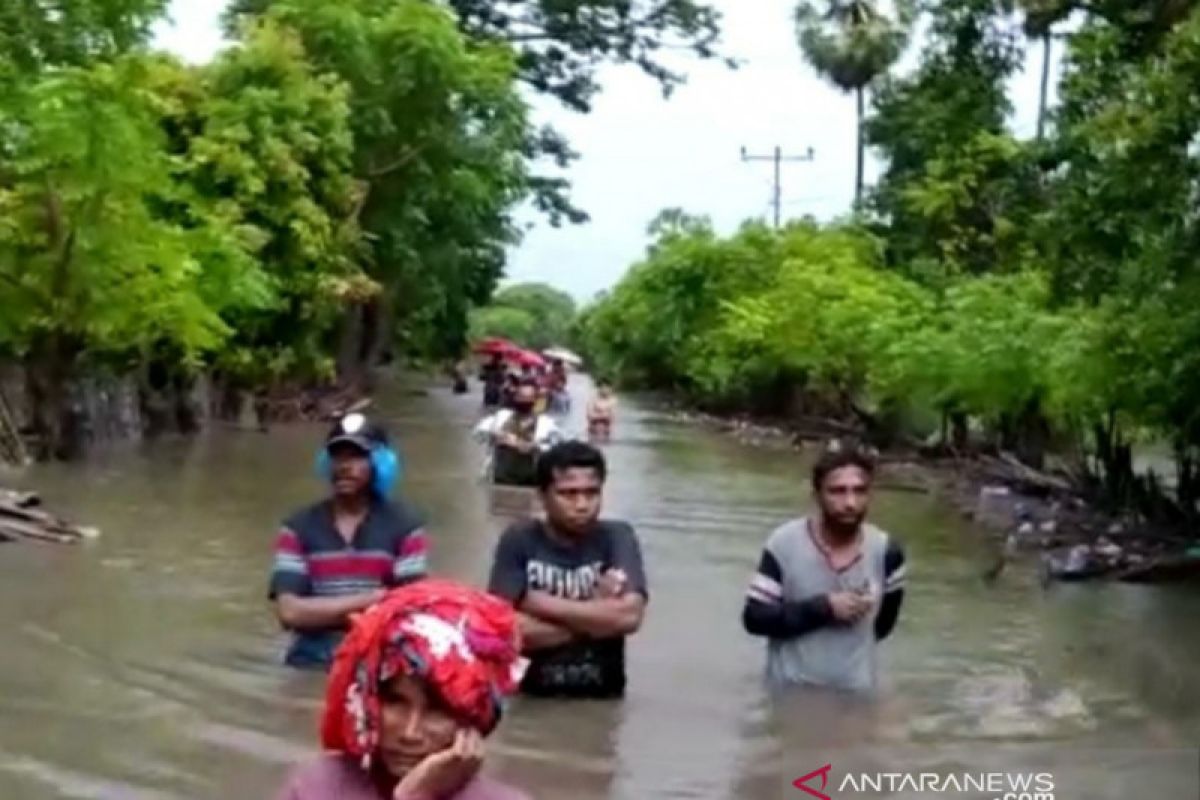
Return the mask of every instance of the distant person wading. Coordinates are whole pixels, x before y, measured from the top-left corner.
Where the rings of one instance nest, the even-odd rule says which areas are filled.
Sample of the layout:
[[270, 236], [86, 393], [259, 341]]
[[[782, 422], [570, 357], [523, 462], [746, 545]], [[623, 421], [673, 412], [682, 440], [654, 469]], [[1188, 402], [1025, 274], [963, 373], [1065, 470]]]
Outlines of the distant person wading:
[[491, 474], [493, 483], [503, 486], [532, 487], [536, 484], [536, 465], [539, 454], [562, 439], [562, 433], [550, 417], [536, 410], [538, 388], [533, 381], [524, 381], [519, 385], [510, 408], [502, 409], [481, 421], [475, 429], [475, 436], [491, 448]]
[[610, 383], [603, 379], [596, 381], [595, 393], [590, 400], [587, 407], [587, 419], [589, 436], [598, 441], [604, 441], [610, 438], [615, 421], [618, 402]]

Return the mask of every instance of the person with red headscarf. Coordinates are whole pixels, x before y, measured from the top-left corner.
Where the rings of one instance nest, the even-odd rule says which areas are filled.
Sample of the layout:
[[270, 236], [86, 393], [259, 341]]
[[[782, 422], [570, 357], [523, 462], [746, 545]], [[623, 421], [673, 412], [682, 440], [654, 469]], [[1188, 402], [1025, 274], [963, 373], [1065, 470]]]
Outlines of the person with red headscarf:
[[452, 581], [429, 579], [394, 590], [353, 620], [350, 631], [336, 653], [328, 683], [320, 733], [325, 753], [293, 771], [277, 800], [529, 800], [526, 794], [480, 776], [484, 739], [499, 724], [502, 698], [515, 693], [526, 664], [520, 656], [519, 628], [512, 607], [501, 599]]

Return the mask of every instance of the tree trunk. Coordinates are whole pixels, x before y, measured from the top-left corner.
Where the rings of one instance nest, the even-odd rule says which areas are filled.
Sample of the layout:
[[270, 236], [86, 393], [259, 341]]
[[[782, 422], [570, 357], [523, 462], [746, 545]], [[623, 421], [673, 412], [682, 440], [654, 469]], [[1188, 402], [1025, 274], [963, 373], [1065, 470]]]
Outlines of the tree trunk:
[[1178, 506], [1191, 523], [1195, 523], [1198, 511], [1197, 503], [1200, 498], [1200, 464], [1197, 460], [1197, 454], [1195, 450], [1187, 446], [1177, 445], [1175, 449], [1176, 483], [1176, 501]]
[[955, 452], [960, 453], [966, 452], [970, 445], [969, 420], [967, 415], [958, 411], [951, 411], [948, 416], [950, 425], [951, 446]]
[[395, 304], [391, 289], [385, 289], [378, 297], [371, 307], [371, 322], [365, 355], [365, 366], [368, 371], [388, 363], [392, 359], [395, 329]]
[[856, 89], [857, 120], [856, 145], [855, 209], [859, 210], [862, 199], [864, 179], [864, 167], [865, 145], [863, 125], [865, 115], [864, 98], [865, 88], [861, 86]]
[[1101, 499], [1110, 509], [1128, 508], [1134, 500], [1136, 477], [1133, 469], [1132, 456], [1132, 447], [1124, 442], [1117, 427], [1115, 415], [1110, 414], [1106, 423], [1095, 423], [1094, 432], [1097, 458], [1102, 476], [1103, 495]]
[[365, 310], [363, 306], [355, 304], [346, 310], [343, 320], [337, 360], [337, 379], [339, 383], [352, 383], [360, 379], [362, 374], [364, 343], [364, 324]]
[[79, 442], [71, 440], [74, 427], [71, 423], [67, 394], [75, 353], [74, 347], [61, 335], [52, 333], [46, 336], [31, 349], [26, 359], [27, 388], [30, 404], [33, 432], [37, 440], [36, 455], [40, 460], [69, 458], [76, 452]]
[[1038, 471], [1044, 468], [1046, 452], [1049, 446], [1050, 430], [1049, 424], [1042, 413], [1039, 400], [1034, 397], [1018, 414], [1005, 416], [1002, 420], [1002, 448], [1007, 451], [1013, 453], [1020, 462]]
[[1036, 138], [1039, 142], [1043, 140], [1048, 98], [1048, 92], [1050, 72], [1050, 66], [1052, 51], [1052, 36], [1049, 29], [1043, 34], [1043, 59], [1037, 119]]
[[1050, 429], [1045, 417], [1039, 412], [1022, 418], [1021, 435], [1021, 444], [1017, 452], [1019, 458], [1025, 463], [1035, 469], [1041, 470], [1045, 468], [1050, 436]]

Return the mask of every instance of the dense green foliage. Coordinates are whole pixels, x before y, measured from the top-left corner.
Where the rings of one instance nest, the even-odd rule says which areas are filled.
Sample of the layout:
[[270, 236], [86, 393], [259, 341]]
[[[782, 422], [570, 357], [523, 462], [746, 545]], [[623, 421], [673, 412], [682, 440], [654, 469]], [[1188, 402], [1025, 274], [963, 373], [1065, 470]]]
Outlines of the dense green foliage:
[[[596, 76], [597, 68], [606, 61], [633, 64], [660, 82], [667, 92], [684, 80], [684, 76], [663, 62], [662, 51], [685, 49], [703, 58], [715, 58], [721, 16], [709, 5], [691, 0], [465, 0], [447, 0], [461, 28], [472, 40], [503, 43], [516, 49], [521, 79], [538, 92], [548, 93], [575, 110], [587, 111], [600, 88]], [[279, 4], [278, 0], [232, 0], [228, 18], [233, 26], [243, 17], [261, 14]]]
[[151, 23], [165, 11], [169, 0], [71, 0], [67, 2], [46, 2], [42, 0], [11, 0], [0, 5], [0, 76], [31, 73], [45, 68], [65, 65], [85, 66], [93, 60], [116, 57], [142, 42], [147, 37]]
[[574, 300], [567, 294], [544, 284], [530, 283], [509, 286], [499, 290], [489, 305], [475, 310], [471, 317], [471, 338], [477, 340], [487, 337], [501, 337], [531, 349], [540, 350], [563, 345], [570, 338], [577, 310]]
[[486, 301], [502, 271], [505, 248], [518, 238], [509, 213], [529, 189], [523, 148], [530, 134], [524, 105], [515, 91], [516, 62], [504, 46], [476, 43], [463, 36], [448, 13], [422, 0], [391, 2], [364, 0], [332, 4], [316, 0], [283, 0], [272, 5], [266, 19], [298, 33], [315, 68], [338, 76], [349, 89], [350, 123], [354, 144], [352, 171], [359, 187], [357, 216], [370, 248], [369, 271], [382, 287], [381, 295], [364, 304], [343, 341], [342, 370], [377, 362], [402, 332], [407, 351], [437, 355], [459, 352], [465, 343], [467, 310], [473, 305]]
[[[588, 112], [600, 88], [596, 73], [605, 63], [632, 64], [659, 83], [667, 95], [686, 78], [664, 55], [685, 52], [703, 59], [716, 58], [721, 16], [710, 4], [690, 0], [446, 0], [460, 31], [471, 42], [493, 44], [514, 54], [518, 80], [535, 92], [553, 97], [574, 111]], [[572, 204], [568, 196], [569, 183], [561, 174], [534, 172], [526, 178], [535, 206], [554, 223], [586, 221], [586, 213]], [[578, 156], [554, 128], [529, 129], [522, 151], [533, 161], [564, 168]], [[226, 18], [228, 28], [234, 32], [244, 20], [296, 6], [293, 0], [232, 0]], [[354, 4], [365, 13], [380, 14], [397, 5], [389, 0]], [[307, 28], [317, 32], [336, 12], [319, 10]]]
[[[1078, 478], [1108, 501], [1166, 520], [1195, 519], [1200, 488], [1200, 274], [1196, 266], [1200, 107], [1194, 87], [1200, 79], [1200, 7], [1172, 3], [1147, 14], [1127, 3], [1028, 3], [1023, 17], [995, 0], [934, 0], [923, 8], [927, 37], [913, 72], [877, 77], [865, 135], [886, 166], [854, 220], [823, 227], [798, 223], [777, 234], [752, 224], [727, 238], [675, 211], [670, 217], [688, 223], [658, 228], [647, 254], [610, 293], [585, 310], [580, 321], [589, 357], [631, 384], [673, 388], [709, 405], [840, 415], [876, 435], [921, 434], [961, 448], [969, 443], [1012, 451], [1037, 466], [1050, 449], [1066, 455]], [[1063, 37], [1065, 52], [1056, 108], [1049, 109], [1042, 134], [1023, 141], [1007, 128], [1012, 105], [1005, 86], [1020, 64], [1027, 35], [1037, 37], [1074, 12], [1080, 24]], [[1169, 442], [1177, 468], [1169, 490], [1133, 469], [1132, 449], [1140, 441]]]
[[340, 367], [345, 376], [375, 362], [400, 337], [410, 353], [454, 352], [464, 347], [468, 308], [487, 300], [501, 273], [504, 249], [517, 239], [509, 213], [529, 193], [527, 144], [532, 132], [516, 88], [517, 64], [509, 48], [464, 37], [451, 14], [427, 2], [284, 2], [238, 30], [239, 43], [210, 64], [189, 69], [141, 47], [161, 3], [89, 0], [63, 14], [38, 1], [4, 12], [0, 107], [0, 206], [4, 210], [0, 236], [0, 350], [28, 364], [43, 436], [57, 450], [66, 385], [82, 370], [108, 364], [117, 372], [157, 365], [170, 376], [214, 367], [224, 386], [263, 389], [285, 381], [326, 380]]
[[165, 12], [168, 0], [23, 0], [0, 7], [0, 357], [26, 365], [37, 432], [46, 451], [62, 451], [71, 384], [95, 370], [140, 377], [153, 389], [184, 386], [203, 370], [215, 375], [220, 390], [261, 392], [341, 378], [352, 381], [393, 356], [429, 358], [459, 355], [467, 345], [470, 327], [515, 331], [535, 346], [564, 339], [576, 311], [570, 299], [543, 287], [512, 287], [482, 314], [502, 275], [507, 250], [520, 239], [513, 212], [529, 201], [554, 224], [585, 218], [566, 198], [567, 181], [533, 171], [539, 161], [565, 166], [575, 156], [559, 134], [533, 126], [520, 91], [521, 82], [584, 112], [597, 91], [596, 70], [603, 61], [635, 64], [669, 89], [683, 79], [660, 60], [660, 48], [682, 46], [703, 57], [713, 57], [719, 17], [694, 0], [478, 3], [419, 0], [248, 0], [231, 6], [227, 31], [236, 44], [208, 64], [192, 67], [147, 49], [149, 30]]

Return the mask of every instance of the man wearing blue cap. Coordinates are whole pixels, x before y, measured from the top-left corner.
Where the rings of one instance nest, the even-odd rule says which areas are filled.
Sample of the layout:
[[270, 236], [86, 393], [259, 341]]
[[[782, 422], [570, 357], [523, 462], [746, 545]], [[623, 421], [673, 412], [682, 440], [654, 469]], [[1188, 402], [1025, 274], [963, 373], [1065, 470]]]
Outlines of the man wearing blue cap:
[[269, 592], [281, 624], [295, 636], [284, 660], [292, 667], [326, 669], [348, 626], [350, 616], [376, 603], [388, 589], [426, 576], [427, 538], [420, 519], [401, 501], [388, 500], [388, 492], [398, 476], [399, 460], [382, 428], [356, 413], [343, 417], [329, 433], [318, 461], [320, 473], [331, 482], [332, 496], [293, 515], [284, 524], [276, 540]]

